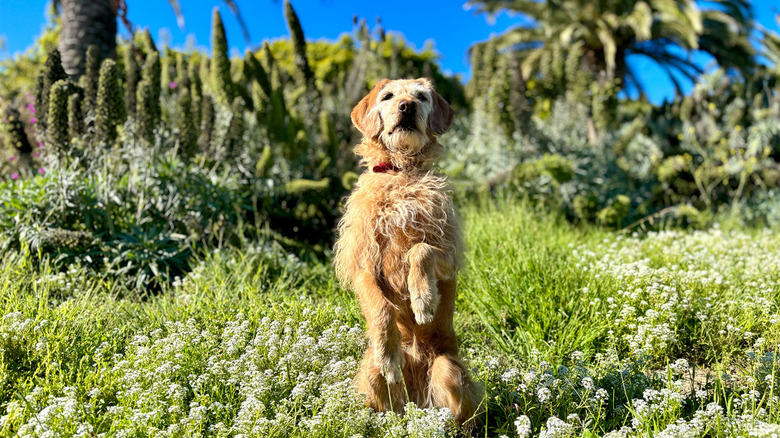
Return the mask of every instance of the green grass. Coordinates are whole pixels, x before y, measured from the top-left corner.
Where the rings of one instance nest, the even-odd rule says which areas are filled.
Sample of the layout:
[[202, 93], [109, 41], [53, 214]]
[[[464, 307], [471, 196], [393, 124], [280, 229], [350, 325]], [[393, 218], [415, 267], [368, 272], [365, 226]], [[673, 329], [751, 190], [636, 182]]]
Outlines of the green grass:
[[[525, 431], [546, 436], [600, 436], [611, 432], [620, 436], [772, 436], [780, 419], [778, 345], [780, 341], [780, 236], [770, 231], [663, 232], [632, 237], [590, 228], [579, 228], [518, 201], [472, 202], [461, 208], [468, 248], [468, 265], [461, 278], [455, 327], [475, 378], [486, 384], [485, 417], [476, 433], [480, 436], [524, 436]], [[406, 417], [372, 413], [349, 387], [365, 342], [361, 336], [362, 318], [351, 294], [338, 286], [329, 264], [306, 264], [265, 246], [209, 253], [190, 274], [162, 292], [142, 299], [125, 297], [120, 283], [91, 277], [77, 265], [62, 273], [25, 251], [5, 253], [0, 266], [0, 402], [0, 435], [43, 436], [441, 436], [454, 433], [444, 410], [408, 408]]]

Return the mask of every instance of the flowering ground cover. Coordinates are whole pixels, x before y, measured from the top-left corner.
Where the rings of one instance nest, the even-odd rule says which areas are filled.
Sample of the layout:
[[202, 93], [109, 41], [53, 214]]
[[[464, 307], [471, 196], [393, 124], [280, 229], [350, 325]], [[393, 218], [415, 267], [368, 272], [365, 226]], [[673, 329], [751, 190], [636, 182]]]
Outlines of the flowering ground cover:
[[[773, 230], [741, 230], [725, 225], [697, 232], [669, 231], [627, 234], [578, 227], [517, 202], [468, 203], [461, 209], [468, 243], [468, 266], [461, 277], [456, 329], [475, 379], [483, 383], [485, 393], [476, 436], [591, 436], [692, 437], [731, 436], [772, 437], [780, 436], [780, 359], [777, 355], [780, 341], [780, 236]], [[407, 415], [379, 414], [365, 408], [350, 386], [364, 344], [362, 319], [352, 295], [338, 286], [328, 263], [305, 263], [266, 245], [204, 254], [196, 268], [157, 294], [142, 298], [119, 296], [109, 279], [90, 276], [87, 269], [75, 265], [62, 273], [24, 249], [6, 252], [0, 264], [0, 400], [2, 436], [50, 437], [89, 436], [194, 436], [403, 437], [458, 436], [448, 411], [407, 406]]]

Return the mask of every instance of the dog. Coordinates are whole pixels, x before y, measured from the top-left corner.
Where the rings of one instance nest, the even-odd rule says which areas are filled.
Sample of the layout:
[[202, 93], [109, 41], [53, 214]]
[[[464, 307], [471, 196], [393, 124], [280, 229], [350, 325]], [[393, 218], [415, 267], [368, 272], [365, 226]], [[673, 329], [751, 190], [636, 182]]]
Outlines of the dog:
[[448, 407], [460, 425], [474, 417], [481, 390], [471, 379], [458, 357], [458, 347], [453, 325], [457, 272], [462, 263], [463, 247], [460, 231], [445, 177], [432, 168], [444, 149], [437, 139], [452, 123], [454, 112], [445, 100], [436, 92], [428, 78], [412, 80], [382, 80], [352, 109], [351, 120], [364, 137], [354, 151], [368, 169], [359, 178], [353, 191], [345, 203], [345, 212], [338, 226], [338, 239], [334, 248], [336, 273], [342, 283], [355, 292], [367, 323], [368, 346], [355, 381], [358, 392], [366, 394], [368, 405], [377, 411], [393, 411], [401, 414], [406, 403], [411, 401], [420, 407]]

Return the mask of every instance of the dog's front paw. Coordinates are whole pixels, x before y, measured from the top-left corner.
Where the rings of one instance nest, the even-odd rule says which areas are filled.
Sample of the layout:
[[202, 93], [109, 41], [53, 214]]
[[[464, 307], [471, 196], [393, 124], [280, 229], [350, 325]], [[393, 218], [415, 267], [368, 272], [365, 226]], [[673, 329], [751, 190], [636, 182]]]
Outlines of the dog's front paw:
[[420, 325], [430, 324], [434, 318], [440, 301], [440, 297], [436, 289], [433, 290], [426, 294], [419, 295], [412, 298], [411, 303], [412, 311], [413, 311], [416, 323]]
[[403, 376], [402, 371], [404, 364], [404, 358], [402, 350], [399, 345], [399, 347], [386, 352], [383, 354], [378, 353], [375, 358], [377, 365], [388, 384], [401, 383]]

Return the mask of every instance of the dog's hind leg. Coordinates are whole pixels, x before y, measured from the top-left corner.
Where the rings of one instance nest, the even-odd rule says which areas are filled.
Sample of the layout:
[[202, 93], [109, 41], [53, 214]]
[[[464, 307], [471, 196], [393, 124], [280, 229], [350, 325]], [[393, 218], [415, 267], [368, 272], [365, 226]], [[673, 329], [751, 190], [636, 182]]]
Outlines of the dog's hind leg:
[[355, 380], [355, 385], [358, 392], [366, 395], [366, 404], [377, 412], [392, 411], [401, 414], [406, 404], [406, 395], [404, 390], [403, 383], [398, 383], [388, 384], [387, 380], [380, 369], [375, 362], [375, 353], [370, 345], [365, 353]]
[[472, 420], [479, 402], [480, 392], [478, 385], [471, 381], [464, 367], [457, 358], [451, 355], [446, 354], [438, 356], [433, 360], [429, 373], [429, 395], [430, 405], [449, 408], [459, 424]]
[[436, 256], [434, 248], [426, 243], [418, 243], [411, 248], [407, 255], [409, 266], [409, 271], [407, 282], [411, 303], [411, 307], [417, 324], [424, 325], [432, 322], [437, 310], [441, 298], [437, 288], [437, 280], [435, 276]]

